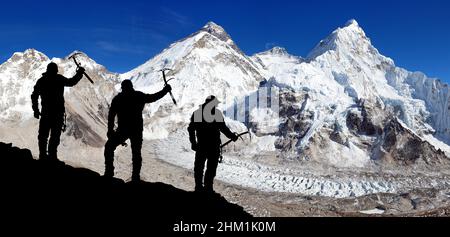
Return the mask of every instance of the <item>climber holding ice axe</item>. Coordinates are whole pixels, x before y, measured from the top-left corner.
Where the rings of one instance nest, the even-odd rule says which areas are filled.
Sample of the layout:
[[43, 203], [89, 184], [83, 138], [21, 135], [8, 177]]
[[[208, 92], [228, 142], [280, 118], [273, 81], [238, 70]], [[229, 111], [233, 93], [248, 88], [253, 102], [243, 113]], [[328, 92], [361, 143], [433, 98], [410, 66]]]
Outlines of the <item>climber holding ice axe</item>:
[[[104, 176], [110, 178], [114, 176], [114, 152], [118, 145], [122, 145], [129, 139], [131, 143], [132, 157], [132, 181], [137, 183], [140, 179], [140, 174], [142, 163], [141, 151], [143, 138], [143, 121], [142, 114], [144, 107], [146, 104], [155, 102], [164, 97], [166, 94], [171, 92], [171, 86], [167, 84], [162, 90], [153, 94], [148, 94], [135, 90], [131, 80], [124, 80], [121, 84], [121, 92], [113, 98], [108, 116], [108, 128], [107, 135], [108, 139], [105, 145], [104, 153], [105, 159], [105, 171]], [[115, 127], [115, 122], [117, 116], [117, 127]]]
[[[233, 132], [226, 126], [222, 112], [215, 108], [220, 103], [215, 96], [208, 96], [203, 104], [192, 114], [188, 128], [190, 142], [192, 150], [196, 151], [194, 172], [195, 174], [195, 191], [198, 192], [204, 191], [210, 193], [214, 193], [213, 188], [213, 182], [221, 154], [221, 146], [220, 133], [222, 133], [233, 141], [237, 140], [239, 136]], [[204, 180], [203, 179], [203, 173], [206, 160], [208, 160]]]
[[[75, 75], [71, 78], [67, 78], [59, 74], [58, 73], [58, 65], [52, 62], [47, 65], [47, 70], [37, 82], [31, 95], [32, 107], [35, 119], [40, 119], [38, 136], [39, 156], [40, 160], [58, 161], [57, 153], [57, 149], [60, 143], [60, 139], [61, 133], [65, 124], [65, 111], [64, 88], [67, 87], [73, 87], [80, 81], [85, 73], [85, 69], [79, 66]], [[39, 111], [39, 97], [41, 100], [41, 108]]]

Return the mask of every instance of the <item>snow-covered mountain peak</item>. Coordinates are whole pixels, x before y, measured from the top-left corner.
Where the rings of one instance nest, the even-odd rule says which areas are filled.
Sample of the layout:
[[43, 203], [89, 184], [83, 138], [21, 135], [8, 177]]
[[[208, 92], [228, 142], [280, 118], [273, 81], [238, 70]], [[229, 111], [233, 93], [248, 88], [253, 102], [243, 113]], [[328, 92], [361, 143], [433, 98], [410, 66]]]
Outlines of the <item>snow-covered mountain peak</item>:
[[81, 51], [77, 50], [76, 50], [71, 53], [62, 59], [58, 58], [54, 58], [51, 60], [59, 64], [60, 63], [69, 63], [69, 66], [75, 68], [75, 64], [72, 59], [71, 56], [75, 55], [75, 57], [78, 63], [83, 67], [89, 70], [94, 70], [107, 71], [104, 66], [99, 64], [85, 53]]
[[263, 53], [267, 54], [278, 55], [289, 55], [289, 54], [285, 48], [277, 46], [276, 46], [271, 49], [267, 51], [263, 52]]
[[301, 57], [296, 56], [289, 54], [285, 48], [276, 46], [266, 51], [256, 54], [251, 57], [257, 64], [262, 67], [264, 73], [266, 78], [269, 78], [273, 76], [274, 71], [279, 70], [286, 70], [285, 66], [292, 67], [299, 64], [304, 61]]
[[210, 21], [206, 25], [202, 27], [201, 31], [204, 31], [210, 34], [215, 36], [221, 40], [225, 42], [226, 42], [232, 39], [231, 38], [228, 34], [224, 29], [224, 28], [220, 26], [215, 23]]
[[359, 26], [358, 22], [354, 19], [350, 19], [345, 25], [345, 27], [354, 26], [360, 27]]
[[29, 49], [28, 49], [23, 52], [23, 56], [26, 57], [34, 57], [47, 58], [47, 56], [41, 52], [40, 52], [35, 49], [31, 48]]
[[44, 54], [34, 49], [28, 49], [23, 52], [17, 52], [12, 55], [10, 59], [7, 60], [7, 62], [12, 63], [17, 63], [29, 61], [30, 62], [41, 62], [49, 60], [47, 56]]
[[335, 30], [327, 37], [319, 42], [319, 44], [309, 53], [308, 58], [313, 59], [329, 51], [348, 51], [344, 53], [362, 51], [358, 53], [378, 54], [378, 51], [371, 45], [371, 41], [366, 35], [364, 31], [360, 26], [356, 20], [352, 19], [347, 22], [344, 27]]
[[[158, 75], [158, 79], [160, 76], [159, 70], [162, 68], [170, 68], [175, 69], [180, 61], [185, 61], [190, 58], [194, 58], [204, 60], [230, 60], [223, 56], [225, 54], [238, 56], [240, 59], [234, 61], [235, 65], [239, 60], [243, 60], [252, 65], [252, 63], [233, 41], [223, 28], [213, 22], [209, 22], [196, 32], [180, 40], [173, 43], [152, 59], [148, 61], [136, 68], [120, 76], [121, 80], [130, 79], [142, 82], [141, 78], [146, 78], [145, 82], [142, 86], [148, 86], [150, 75]], [[170, 74], [175, 74], [178, 72], [175, 71]]]
[[96, 62], [85, 53], [81, 51], [75, 50], [75, 51], [71, 53], [63, 59], [66, 60], [72, 61], [73, 59], [70, 58], [74, 55], [75, 55], [76, 60], [81, 63], [82, 62], [88, 63], [91, 64], [97, 64]]
[[352, 19], [347, 22], [344, 27], [340, 28], [339, 28], [335, 31], [336, 37], [340, 37], [342, 39], [341, 40], [346, 37], [348, 39], [353, 41], [368, 40], [364, 31], [360, 26], [356, 20]]
[[270, 49], [253, 55], [252, 58], [262, 57], [279, 58], [283, 58], [291, 60], [293, 60], [299, 63], [303, 61], [303, 60], [301, 57], [290, 54], [285, 48], [277, 46], [274, 47]]
[[77, 57], [82, 57], [89, 58], [89, 56], [85, 53], [81, 51], [77, 50], [75, 50], [66, 57], [64, 58], [68, 59], [72, 56], [76, 54], [77, 54], [76, 57], [79, 58]]
[[[221, 41], [225, 42], [227, 44], [232, 48], [238, 52], [238, 53], [243, 54], [241, 50], [239, 48], [234, 42], [231, 38], [229, 34], [225, 31], [223, 27], [211, 21], [204, 26], [195, 34], [193, 35], [198, 35], [203, 33], [204, 32], [208, 33], [209, 35], [213, 36]], [[208, 39], [213, 40], [212, 37], [203, 37], [203, 39]]]
[[224, 31], [223, 27], [222, 27], [214, 22], [212, 21], [210, 21], [202, 27], [202, 29], [216, 31], [220, 32], [224, 32]]

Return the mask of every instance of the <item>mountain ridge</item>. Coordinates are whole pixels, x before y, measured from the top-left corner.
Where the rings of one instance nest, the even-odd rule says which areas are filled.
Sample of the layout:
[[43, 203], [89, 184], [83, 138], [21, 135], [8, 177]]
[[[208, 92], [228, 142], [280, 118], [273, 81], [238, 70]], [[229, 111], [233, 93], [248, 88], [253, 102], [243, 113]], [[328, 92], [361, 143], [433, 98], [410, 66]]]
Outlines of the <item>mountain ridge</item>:
[[[86, 66], [88, 74], [94, 77], [94, 86], [82, 79], [79, 85], [66, 91], [69, 131], [63, 139], [74, 150], [79, 149], [78, 141], [90, 148], [101, 149], [105, 142], [108, 107], [112, 98], [120, 89], [120, 81], [131, 78], [136, 89], [148, 93], [159, 91], [163, 86], [162, 76], [158, 69], [170, 67], [167, 77], [176, 79], [170, 81], [178, 106], [174, 106], [170, 98], [164, 98], [145, 107], [143, 114], [144, 120], [144, 139], [151, 144], [158, 142], [172, 144], [148, 149], [165, 161], [190, 169], [192, 154], [185, 129], [191, 114], [204, 100], [207, 95], [215, 94], [223, 103], [218, 108], [226, 112], [226, 121], [233, 131], [250, 130], [254, 135], [251, 141], [246, 139], [226, 149], [228, 160], [237, 166], [223, 165], [223, 180], [266, 190], [312, 192], [298, 187], [295, 182], [281, 189], [260, 180], [264, 175], [253, 170], [268, 164], [282, 170], [287, 166], [296, 170], [307, 169], [322, 175], [326, 166], [339, 170], [376, 172], [380, 169], [400, 176], [399, 170], [406, 169], [408, 175], [417, 171], [434, 173], [434, 168], [446, 173], [450, 154], [450, 91], [447, 84], [428, 78], [425, 74], [411, 72], [395, 66], [393, 60], [380, 54], [357, 22], [354, 20], [334, 31], [313, 49], [307, 59], [289, 54], [286, 49], [278, 47], [250, 56], [243, 54], [223, 28], [212, 22], [187, 37], [173, 43], [154, 57], [126, 73], [120, 74], [110, 72], [83, 53], [80, 58]], [[9, 122], [18, 121], [9, 127], [22, 126], [35, 131], [37, 125], [32, 116], [29, 98], [33, 83], [41, 74], [50, 60], [47, 56], [34, 52], [38, 60], [27, 63], [5, 63], [0, 66], [0, 120]], [[279, 93], [279, 110], [259, 106], [249, 99], [268, 91]], [[392, 190], [391, 188], [381, 189], [354, 190], [355, 184], [347, 190], [325, 191], [318, 186], [317, 193], [341, 195], [362, 194], [376, 190]], [[61, 73], [66, 76], [73, 75], [76, 66], [67, 57], [55, 60], [61, 67]], [[236, 179], [233, 169], [237, 167], [244, 169], [242, 176], [252, 181]], [[16, 139], [23, 142], [27, 135], [20, 133]], [[19, 60], [22, 54], [18, 53], [14, 57]], [[34, 54], [31, 49], [26, 55]], [[412, 148], [420, 155], [415, 155]]]
[[[177, 41], [171, 44], [172, 45], [176, 43], [184, 40], [203, 31], [214, 35], [219, 38], [230, 39], [234, 43], [234, 42], [228, 34], [224, 29], [224, 28], [212, 21], [209, 21], [202, 27], [197, 31], [188, 36]], [[366, 36], [364, 31], [359, 24], [356, 19], [350, 19], [343, 27], [339, 27], [335, 30], [328, 36], [323, 39], [309, 52], [305, 58], [310, 59], [315, 57], [310, 56], [315, 50], [316, 47], [320, 46], [322, 42], [344, 29], [350, 28], [357, 29], [362, 32], [364, 37], [366, 37], [370, 42], [370, 39]], [[294, 55], [289, 53], [284, 47], [278, 46], [274, 46], [270, 49], [266, 50], [253, 54], [252, 56], [269, 52], [274, 51], [280, 50], [280, 52], [286, 53], [292, 56], [302, 58], [302, 55]], [[32, 52], [36, 52], [48, 58], [46, 54], [34, 48], [28, 48], [23, 51], [19, 51], [14, 53], [11, 57], [7, 59], [4, 63], [13, 58], [15, 54], [19, 55], [28, 53]], [[89, 59], [93, 60], [89, 55], [82, 51], [78, 50], [73, 50], [75, 51], [62, 58], [66, 59], [75, 53], [81, 53]], [[437, 80], [444, 84], [449, 85], [440, 78], [434, 77], [429, 79]], [[220, 32], [227, 37], [219, 37], [215, 35], [214, 31]], [[418, 70], [414, 70], [411, 72], [415, 73], [426, 74], [423, 72]], [[129, 72], [121, 73], [122, 74], [126, 74]], [[167, 48], [161, 51], [160, 53], [167, 49]], [[117, 72], [113, 72], [113, 73], [121, 74]], [[141, 65], [146, 63], [144, 61]], [[57, 58], [51, 58], [54, 59], [59, 59]], [[136, 69], [139, 65], [135, 67]]]

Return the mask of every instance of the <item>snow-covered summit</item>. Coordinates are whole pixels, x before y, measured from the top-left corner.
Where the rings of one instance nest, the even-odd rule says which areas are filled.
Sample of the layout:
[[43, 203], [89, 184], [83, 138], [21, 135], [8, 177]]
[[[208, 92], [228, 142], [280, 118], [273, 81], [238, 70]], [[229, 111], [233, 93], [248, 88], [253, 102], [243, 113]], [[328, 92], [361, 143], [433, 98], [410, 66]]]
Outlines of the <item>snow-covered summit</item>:
[[266, 56], [270, 57], [287, 58], [301, 60], [302, 58], [298, 56], [295, 56], [289, 53], [286, 49], [286, 48], [276, 46], [268, 50], [258, 53], [255, 54], [251, 57], [262, 57]]
[[201, 31], [204, 31], [220, 39], [225, 42], [226, 42], [229, 40], [231, 40], [231, 38], [228, 34], [224, 29], [224, 28], [220, 26], [213, 22], [208, 22], [206, 25], [201, 28]]
[[77, 50], [76, 50], [71, 53], [65, 57], [61, 59], [55, 58], [56, 62], [60, 62], [65, 61], [69, 62], [71, 66], [75, 66], [75, 65], [72, 58], [71, 57], [75, 55], [75, 58], [79, 64], [85, 68], [85, 69], [95, 71], [99, 71], [103, 72], [108, 70], [103, 66], [98, 63], [87, 54], [84, 52]]
[[[276, 46], [266, 51], [262, 52], [256, 54], [251, 57], [260, 68], [260, 70], [263, 74], [265, 78], [269, 78], [273, 77], [273, 73], [276, 71], [280, 72], [284, 72], [288, 70], [288, 68], [292, 68], [302, 62], [303, 60], [302, 58], [289, 54], [285, 48]], [[279, 76], [281, 74], [275, 73]]]
[[355, 20], [357, 19], [350, 19], [350, 21], [349, 19], [345, 25], [345, 27], [348, 27], [353, 25], [354, 26], [359, 26], [359, 23]]
[[35, 49], [28, 49], [23, 52], [16, 52], [6, 61], [12, 63], [31, 62], [36, 62], [34, 61], [40, 62], [48, 60], [48, 57], [44, 54], [40, 52]]
[[276, 46], [271, 49], [265, 52], [266, 53], [268, 53], [276, 55], [288, 55], [288, 53], [286, 49], [282, 47], [281, 47]]
[[242, 53], [242, 52], [239, 48], [234, 42], [230, 36], [225, 30], [223, 27], [211, 21], [210, 21], [197, 32], [197, 34], [201, 32], [206, 32], [211, 35], [226, 43], [232, 48], [240, 53]]
[[307, 58], [311, 60], [329, 51], [335, 51], [340, 52], [345, 54], [347, 53], [372, 54], [378, 54], [378, 52], [372, 45], [370, 39], [366, 35], [364, 31], [356, 21], [357, 20], [350, 20], [343, 28], [339, 28], [334, 31], [327, 37], [319, 42], [308, 55]]

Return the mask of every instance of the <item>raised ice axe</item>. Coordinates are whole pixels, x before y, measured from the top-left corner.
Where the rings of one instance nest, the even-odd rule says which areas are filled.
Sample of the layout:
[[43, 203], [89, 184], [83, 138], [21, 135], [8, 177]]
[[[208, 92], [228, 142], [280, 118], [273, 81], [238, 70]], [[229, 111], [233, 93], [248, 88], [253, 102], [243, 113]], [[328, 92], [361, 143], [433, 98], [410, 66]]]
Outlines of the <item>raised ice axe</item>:
[[[168, 81], [172, 80], [173, 79], [175, 78], [172, 78], [168, 80], [166, 78], [165, 71], [170, 71], [173, 69], [164, 68], [158, 71], [161, 71], [163, 75], [164, 85], [166, 86], [168, 85]], [[177, 105], [177, 103], [171, 91], [169, 93], [171, 97], [174, 104]]]
[[[81, 67], [79, 63], [77, 61], [75, 56], [80, 54], [82, 53], [76, 53], [72, 54], [69, 58], [69, 59], [73, 59], [74, 62], [78, 68]], [[94, 83], [93, 81], [86, 72], [84, 72], [83, 74], [93, 85]]]

